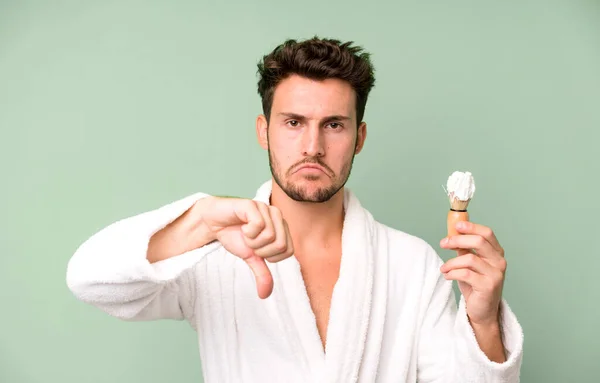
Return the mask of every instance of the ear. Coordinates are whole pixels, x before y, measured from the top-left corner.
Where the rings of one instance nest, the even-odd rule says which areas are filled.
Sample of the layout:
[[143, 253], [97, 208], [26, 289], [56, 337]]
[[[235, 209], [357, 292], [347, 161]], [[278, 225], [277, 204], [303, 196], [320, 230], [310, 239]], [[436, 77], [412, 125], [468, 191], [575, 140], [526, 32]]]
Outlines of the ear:
[[357, 140], [356, 145], [355, 154], [359, 154], [361, 151], [364, 145], [365, 139], [366, 141], [367, 131], [367, 125], [365, 122], [361, 122], [357, 130]]
[[268, 136], [267, 138], [268, 131], [267, 133], [268, 124], [265, 116], [261, 114], [257, 117], [256, 122], [256, 129], [257, 139], [259, 144], [263, 149], [268, 150]]

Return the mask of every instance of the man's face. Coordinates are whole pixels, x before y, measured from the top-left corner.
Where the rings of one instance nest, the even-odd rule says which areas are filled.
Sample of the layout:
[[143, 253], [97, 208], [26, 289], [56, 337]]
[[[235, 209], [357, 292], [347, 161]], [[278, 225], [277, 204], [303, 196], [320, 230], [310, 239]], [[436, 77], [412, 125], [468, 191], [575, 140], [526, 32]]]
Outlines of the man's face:
[[259, 117], [257, 129], [262, 146], [269, 151], [269, 161], [274, 180], [289, 197], [297, 201], [316, 202], [326, 202], [340, 190], [349, 178], [354, 157], [362, 148], [366, 134], [366, 126], [363, 122], [357, 130], [355, 99], [355, 93], [349, 83], [335, 79], [317, 81], [298, 76], [291, 76], [280, 83], [274, 93], [269, 126], [263, 116]]

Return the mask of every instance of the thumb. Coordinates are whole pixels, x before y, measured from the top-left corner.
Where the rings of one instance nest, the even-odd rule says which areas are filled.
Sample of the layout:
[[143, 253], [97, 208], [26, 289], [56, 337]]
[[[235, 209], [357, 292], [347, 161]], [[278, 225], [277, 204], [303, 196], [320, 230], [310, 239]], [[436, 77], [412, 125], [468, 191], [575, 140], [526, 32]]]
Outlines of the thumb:
[[258, 294], [261, 299], [265, 299], [271, 295], [273, 288], [273, 279], [269, 269], [264, 259], [255, 255], [245, 258], [245, 262], [248, 264], [256, 278], [256, 283]]

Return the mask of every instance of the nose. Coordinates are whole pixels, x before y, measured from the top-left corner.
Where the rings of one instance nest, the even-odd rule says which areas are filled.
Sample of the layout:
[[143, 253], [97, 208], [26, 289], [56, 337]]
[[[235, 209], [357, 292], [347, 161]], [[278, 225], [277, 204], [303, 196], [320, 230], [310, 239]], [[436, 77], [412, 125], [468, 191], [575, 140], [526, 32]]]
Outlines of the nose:
[[305, 129], [303, 139], [303, 155], [307, 157], [320, 157], [324, 156], [325, 152], [324, 144], [323, 140], [322, 131], [316, 124], [315, 126], [311, 126]]

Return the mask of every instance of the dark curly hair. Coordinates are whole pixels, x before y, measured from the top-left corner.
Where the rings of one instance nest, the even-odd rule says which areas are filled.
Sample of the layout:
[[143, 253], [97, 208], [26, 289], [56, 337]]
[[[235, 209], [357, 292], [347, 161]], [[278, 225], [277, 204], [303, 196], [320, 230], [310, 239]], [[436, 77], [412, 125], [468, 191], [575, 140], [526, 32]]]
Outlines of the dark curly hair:
[[300, 42], [290, 39], [278, 46], [270, 53], [264, 56], [258, 64], [258, 73], [260, 77], [258, 83], [258, 92], [262, 100], [262, 108], [268, 123], [270, 116], [274, 91], [277, 85], [283, 80], [293, 74], [316, 80], [324, 80], [330, 78], [335, 78], [346, 81], [351, 85], [356, 94], [356, 110], [357, 124], [362, 121], [369, 93], [375, 84], [374, 69], [370, 59], [370, 53], [365, 52], [362, 47], [354, 46], [352, 41], [343, 43], [335, 39], [323, 39], [316, 37]]

